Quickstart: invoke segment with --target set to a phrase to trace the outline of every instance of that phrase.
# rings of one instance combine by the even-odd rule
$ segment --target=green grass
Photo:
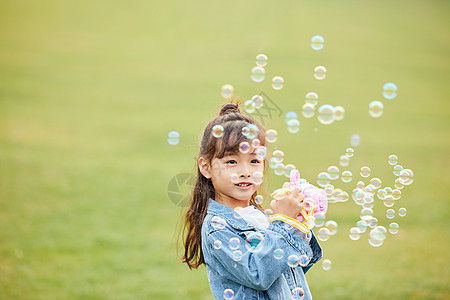
[[[313,119],[300,118],[302,130],[294,136],[286,131],[283,116],[265,120],[265,126],[279,130],[278,148],[284,150],[286,161],[295,164],[305,178],[313,182],[317,173],[338,162],[356,132],[362,137],[348,168],[355,175],[351,184],[335,183],[350,193],[359,178],[359,167],[366,165],[388,186],[395,180],[386,158],[390,154],[397,154],[401,165],[415,170],[415,182],[403,190],[402,198],[394,208],[407,207],[406,218],[396,218],[401,232],[389,236],[383,246],[375,249],[367,243],[365,234],[359,242],[348,239],[348,231],[359,218],[358,207],[350,202],[330,205],[328,218],[339,222],[338,234],[322,244],[325,257],[333,261],[333,269],[324,272],[318,264],[307,275],[315,299],[450,299],[448,262],[449,232],[449,108],[449,4],[444,1],[300,1],[290,2],[233,1],[229,2],[195,1],[170,3],[150,1],[18,1],[0,2],[0,299],[212,299],[204,267],[191,271],[177,260],[176,243],[180,209],[167,198],[167,184],[175,174],[192,171],[199,137],[205,124],[214,116],[224,101],[220,96],[220,87],[227,82],[235,86],[235,94],[247,98],[263,90],[285,112],[292,110],[299,112],[306,92],[317,91],[322,104],[342,105],[346,110],[345,120],[326,126]],[[258,85],[248,77],[258,53],[269,55],[266,80]],[[382,84],[391,81],[399,86],[398,97],[391,101],[381,99]],[[385,105],[384,115],[377,120],[368,116],[367,109],[371,100],[382,100]],[[325,36],[325,48],[317,53],[310,48],[309,39],[316,33]],[[312,71],[319,64],[328,68],[327,78],[321,82],[313,78]],[[285,87],[277,92],[270,87],[270,79],[277,74],[285,78]],[[180,131],[181,143],[172,147],[166,141],[168,131]],[[283,180],[268,173],[265,184],[268,191],[280,185]],[[375,211],[381,225],[388,226],[383,205],[377,201]]]

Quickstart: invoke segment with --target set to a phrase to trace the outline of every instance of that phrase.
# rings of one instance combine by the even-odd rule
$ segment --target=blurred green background
[[[350,240],[347,233],[359,218],[359,208],[351,201],[330,205],[327,217],[339,223],[338,233],[322,244],[325,258],[333,260],[332,270],[324,271],[319,264],[308,273],[307,278],[315,299],[449,299],[449,153],[449,41],[448,1],[132,1],[43,1],[2,0],[0,8],[0,299],[212,299],[204,267],[191,271],[177,260],[176,244],[181,208],[168,199],[167,185],[174,175],[193,171],[199,138],[206,123],[214,117],[224,102],[220,93],[221,85],[228,83],[235,87],[234,94],[246,99],[263,91],[283,112],[264,120],[264,125],[279,131],[278,142],[271,147],[285,151],[285,161],[295,164],[305,178],[314,183],[317,174],[331,165],[338,165],[339,158],[350,145],[350,135],[357,133],[362,139],[347,169],[353,172],[353,182],[336,181],[335,186],[350,192],[360,178],[358,169],[365,164],[389,187],[395,178],[387,161],[388,154],[398,154],[400,164],[415,171],[415,182],[402,190],[402,197],[393,208],[407,207],[407,217],[392,219],[400,224],[400,233],[388,236],[382,247],[374,248],[367,243],[367,233],[357,241]],[[319,104],[342,105],[346,111],[344,120],[326,126],[313,119],[300,118],[301,130],[296,134],[289,133],[284,124],[284,113],[291,111],[301,112],[305,94],[311,91],[319,93]],[[250,71],[259,52],[269,56],[265,81],[257,83],[250,81]],[[385,82],[395,82],[399,89],[397,98],[388,101],[380,95]],[[374,120],[367,113],[371,100],[381,100],[385,107],[383,116]],[[285,179],[268,172],[265,181],[267,192],[278,187]],[[375,213],[380,225],[388,226],[384,205],[376,199]],[[318,34],[325,38],[325,48],[320,51],[311,50],[309,38]],[[313,68],[319,65],[327,66],[327,78],[319,82],[313,76]],[[285,87],[278,91],[271,89],[270,79],[277,75],[285,77]],[[180,132],[180,143],[174,147],[167,143],[167,133],[173,130]]]

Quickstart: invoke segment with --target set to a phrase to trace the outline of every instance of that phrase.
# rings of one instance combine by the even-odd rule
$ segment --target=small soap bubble
[[[252,232],[247,235],[246,238],[245,246],[247,250],[253,253],[260,251],[262,248],[263,247],[258,247],[263,239],[264,239],[264,234],[258,231],[254,231],[256,232]]]
[[[399,216],[402,217],[406,216],[407,212],[406,208],[400,208],[398,211]]]
[[[322,186],[320,187],[325,187],[326,185],[330,183],[330,178],[328,173],[326,172],[322,172],[318,174],[317,179],[318,177],[317,181],[318,185]]]
[[[358,240],[360,237],[360,231],[358,227],[353,227],[349,229],[351,230],[350,231],[349,236],[351,240]]]
[[[292,299],[295,300],[302,300],[304,297],[304,292],[303,288],[297,287],[295,287],[292,291]]]
[[[323,37],[319,35],[316,35],[311,38],[311,45],[312,49],[316,50],[317,51],[323,49],[324,45],[324,39]]]
[[[386,212],[386,216],[389,220],[390,219],[394,218],[395,214],[395,210],[393,209],[388,209]]]
[[[283,78],[279,76],[274,76],[276,77],[273,77],[272,81],[272,85],[273,89],[278,90],[282,89],[284,84],[284,80]]]
[[[221,87],[221,94],[224,99],[229,99],[233,96],[234,88],[233,86],[229,84],[226,84]]]
[[[395,98],[397,95],[397,86],[393,83],[390,82],[383,85],[383,91],[382,93],[385,99],[391,100]]]
[[[327,271],[331,269],[332,264],[331,260],[327,259],[324,259],[322,262],[322,266],[323,270]]]
[[[255,112],[256,108],[255,102],[252,100],[248,100],[244,102],[244,109],[247,113],[251,113],[250,114]]]
[[[404,186],[401,179],[399,178],[397,178],[394,182],[395,187],[398,189],[402,189]]]
[[[348,156],[344,155],[343,155],[341,156],[340,157],[339,164],[343,167],[347,167],[349,164],[350,160]]]
[[[240,240],[236,237],[231,237],[229,241],[229,245],[230,249],[235,250],[239,248],[240,244]]]
[[[171,131],[170,133],[169,131],[168,138],[168,143],[171,145],[175,145],[179,143],[180,135],[177,131]]]
[[[232,183],[238,183],[239,181],[239,175],[237,173],[233,173],[231,176],[231,179]]]
[[[317,93],[313,92],[308,92],[310,93],[307,93],[305,97],[306,97],[306,101],[304,101],[308,104],[317,105],[319,97]]]
[[[254,95],[256,96],[253,96],[251,100],[253,101],[256,109],[258,109],[262,107],[263,105],[263,97],[259,95]]]
[[[276,158],[277,162],[282,162],[284,158],[284,152],[280,150],[276,150],[272,153],[272,157]]]
[[[262,82],[265,78],[265,69],[262,67],[258,66],[253,68],[252,67],[251,74],[251,79],[255,82]]]
[[[353,134],[350,139],[350,142],[353,147],[356,147],[360,145],[360,135],[356,134]]]
[[[400,173],[399,178],[401,179],[401,183],[404,185],[410,185],[414,180],[414,175],[412,170],[408,169],[403,169]]]
[[[261,160],[265,160],[265,159],[267,155],[267,148],[264,146],[260,146],[255,150],[255,154],[257,158]]]
[[[273,254],[274,258],[278,260],[283,258],[284,256],[284,250],[283,250],[280,248],[276,249],[275,249]]]
[[[314,116],[315,111],[315,107],[314,105],[309,103],[305,103],[302,108],[302,115],[306,118],[310,118]]]
[[[218,250],[219,249],[222,247],[222,242],[219,240],[215,240],[213,244],[214,248]]]
[[[384,106],[380,101],[374,100],[369,105],[369,115],[372,117],[377,118],[382,116]]]
[[[370,245],[374,247],[378,247],[382,245],[384,242],[384,240],[378,240],[371,237],[369,237],[368,241]]]
[[[333,106],[326,104],[321,106],[320,106],[318,110],[318,118],[319,122],[325,125],[328,125],[334,122],[335,118],[334,117],[335,110]]]
[[[397,223],[393,222],[394,223],[390,223],[389,228],[389,232],[392,234],[397,234],[399,230],[399,225]]]
[[[280,176],[284,174],[285,174],[285,165],[282,163],[277,163],[274,168],[274,173],[279,176]]]
[[[234,291],[231,289],[225,289],[224,292],[223,296],[225,300],[229,300],[233,299],[234,295]]]
[[[310,260],[309,259],[307,255],[303,254],[299,256],[299,265],[303,267],[307,266]]]
[[[365,178],[370,176],[371,169],[367,166],[363,166],[363,168],[362,166],[360,170],[360,174],[362,177],[366,177]]]
[[[247,138],[251,140],[257,138],[258,134],[258,127],[254,124],[248,124],[248,125],[243,127],[242,130],[242,134]]]
[[[290,124],[288,123],[292,120],[297,120],[298,118],[298,117],[297,113],[293,111],[290,111],[285,114],[285,120],[286,124]]]
[[[387,207],[392,207],[394,205],[395,201],[392,195],[387,195],[383,201],[384,205]]]
[[[295,268],[298,265],[299,261],[299,257],[297,255],[293,254],[288,257],[288,263],[289,267]]]
[[[317,66],[314,70],[314,77],[319,80],[323,80],[326,76],[326,72],[327,72],[326,68],[323,66]]]
[[[400,173],[403,169],[404,168],[400,165],[395,165],[393,169],[393,171],[394,175],[399,176],[400,176]]]
[[[263,173],[258,171],[253,173],[252,178],[254,184],[258,185],[262,184],[263,180]]]
[[[363,181],[358,181],[357,185],[355,186],[359,189],[363,189],[365,186],[365,185]]]
[[[396,165],[398,161],[398,157],[395,155],[390,155],[388,159],[388,163],[391,165]]]
[[[394,189],[392,192],[392,197],[393,195],[394,200],[399,200],[401,197],[401,191],[398,189]]]
[[[334,220],[330,220],[325,223],[325,227],[329,230],[329,235],[335,235],[337,231],[338,224]]]
[[[339,172],[340,172],[338,167],[336,166],[329,166],[327,170],[329,177],[330,180],[335,180],[339,178]]]
[[[346,183],[351,182],[352,180],[352,172],[347,170],[345,171],[343,171],[341,175],[341,180]]]
[[[244,154],[249,152],[250,150],[250,144],[248,142],[244,141],[239,144],[239,151]]]
[[[370,180],[370,184],[375,188],[373,189],[377,189],[381,188],[382,183],[381,179],[377,178],[373,178]]]
[[[347,148],[346,151],[345,155],[349,157],[353,157],[354,155],[354,149],[352,148]]]
[[[384,241],[386,238],[387,229],[383,226],[377,226],[371,230],[369,234],[370,238],[377,241]]]
[[[211,220],[211,226],[215,229],[221,229],[225,228],[226,222],[223,218],[216,216],[214,216]]]
[[[318,232],[317,236],[319,240],[323,241],[327,241],[329,239],[330,233],[329,229],[325,227],[323,227],[319,229]]]
[[[334,109],[335,110],[334,115],[334,119],[337,121],[343,120],[343,119],[345,115],[345,109],[341,106],[335,106]]]
[[[289,178],[290,178],[290,173],[297,168],[292,164],[288,164],[286,165],[285,166],[285,173],[284,175]]]
[[[251,146],[254,148],[258,148],[260,145],[260,140],[256,138],[257,139],[253,139],[251,142]]]
[[[224,134],[224,129],[222,125],[215,125],[214,127],[213,125],[212,131],[212,135],[216,138],[221,138]]]
[[[263,67],[267,65],[267,59],[268,59],[266,55],[264,54],[258,54],[256,57],[256,64],[261,67]]]
[[[322,213],[316,213],[314,216],[314,226],[317,227],[322,227],[324,225],[325,219],[325,215]]]
[[[364,220],[358,220],[360,221],[356,222],[356,227],[359,231],[359,233],[365,233],[367,229],[368,225],[368,223]]]
[[[370,220],[373,215],[373,210],[369,208],[362,208],[360,212],[360,216],[361,220]]]
[[[270,129],[266,131],[266,138],[267,142],[272,143],[276,142],[278,133],[277,132],[277,131],[273,129]]]
[[[264,214],[268,217],[272,216],[273,215],[273,211],[270,209],[265,209],[264,212]]]
[[[296,119],[292,119],[294,120],[290,120],[287,124],[288,126],[287,128],[290,133],[297,133],[299,131],[300,127],[300,122]]]
[[[261,205],[263,202],[263,196],[261,195],[257,195],[255,198],[255,203],[259,205]]]

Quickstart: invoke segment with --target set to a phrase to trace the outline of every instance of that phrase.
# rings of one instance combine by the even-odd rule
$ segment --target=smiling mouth
[[[252,185],[251,183],[247,182],[242,182],[244,183],[239,183],[235,184],[236,186],[241,187],[248,187]]]

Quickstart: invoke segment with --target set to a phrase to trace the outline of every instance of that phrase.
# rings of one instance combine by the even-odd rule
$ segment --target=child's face
[[[214,158],[209,166],[209,171],[216,195],[223,199],[249,201],[251,197],[257,189],[261,183],[261,178],[256,178],[256,184],[254,181],[254,173],[257,172],[263,173],[264,167],[264,161],[260,159],[253,153],[246,153],[237,152],[237,153],[228,155],[221,158]]]

